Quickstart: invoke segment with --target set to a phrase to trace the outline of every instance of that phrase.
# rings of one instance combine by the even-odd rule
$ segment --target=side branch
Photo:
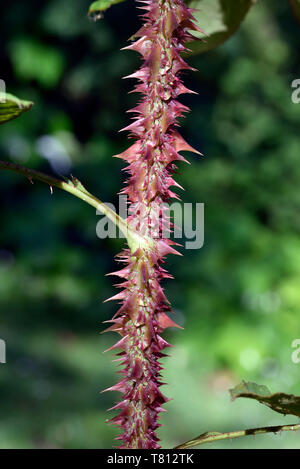
[[[89,193],[81,183],[77,179],[73,177],[67,182],[58,179],[38,171],[16,164],[10,162],[0,161],[0,169],[7,170],[23,175],[33,184],[33,180],[38,180],[47,184],[52,188],[56,187],[73,195],[87,203],[95,208],[113,222],[122,232],[125,236],[132,253],[139,247],[143,247],[151,241],[144,238],[131,228],[129,226],[126,220],[119,216],[115,211],[111,209],[96,197]]]
[[[253,435],[253,436],[261,434],[274,433],[274,434],[283,432],[284,431],[295,431],[300,430],[300,424],[293,424],[295,425],[290,425],[274,426],[257,428],[224,433],[214,432],[207,432],[200,435],[194,439],[184,443],[174,448],[175,449],[185,449],[192,448],[196,446],[217,441],[237,438],[245,436]]]

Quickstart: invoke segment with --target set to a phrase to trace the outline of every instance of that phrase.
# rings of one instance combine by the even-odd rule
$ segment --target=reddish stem
[[[169,400],[160,392],[162,367],[158,360],[164,356],[163,350],[170,345],[160,336],[164,329],[176,325],[166,314],[171,310],[170,305],[164,294],[161,282],[164,278],[170,277],[162,267],[164,257],[170,253],[178,253],[171,246],[172,242],[166,235],[169,223],[164,207],[170,198],[177,197],[169,188],[177,185],[172,176],[176,169],[176,161],[186,161],[178,152],[182,150],[196,151],[188,145],[176,130],[177,120],[188,108],[177,101],[178,95],[192,92],[183,86],[179,72],[192,68],[179,56],[185,49],[184,44],[193,37],[188,30],[197,30],[190,11],[181,0],[148,0],[143,2],[143,9],[147,12],[143,16],[144,24],[135,36],[136,42],[125,48],[137,51],[142,55],[143,63],[140,69],[131,76],[139,81],[134,90],[142,94],[142,100],[131,112],[135,113],[134,122],[125,129],[136,139],[135,143],[121,155],[117,155],[128,163],[129,178],[123,193],[128,195],[131,206],[131,214],[128,220],[130,226],[151,242],[140,246],[135,251],[125,250],[119,256],[119,260],[125,263],[125,267],[115,274],[125,280],[119,285],[123,290],[112,298],[121,301],[121,307],[112,320],[112,325],[108,330],[118,332],[122,337],[112,349],[121,349],[118,360],[123,367],[121,371],[124,377],[119,383],[107,390],[119,390],[123,395],[122,400],[112,409],[119,409],[120,413],[110,421],[119,425],[123,431],[118,439],[122,440],[122,448],[138,448],[147,449],[160,448],[155,430],[159,427],[158,414],[163,411],[162,405]]]

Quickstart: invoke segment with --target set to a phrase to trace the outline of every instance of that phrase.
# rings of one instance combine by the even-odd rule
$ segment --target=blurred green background
[[[204,158],[187,155],[192,165],[182,165],[177,180],[185,189],[183,202],[205,202],[205,245],[201,250],[184,251],[184,258],[169,257],[168,267],[177,279],[166,283],[166,292],[185,331],[168,331],[167,338],[175,345],[165,363],[166,394],[172,398],[162,419],[160,434],[164,448],[169,448],[205,431],[228,431],[248,427],[298,422],[296,418],[280,416],[251,400],[240,400],[230,404],[228,389],[244,379],[267,385],[273,391],[300,393],[299,365],[292,363],[292,341],[300,336],[299,319],[300,297],[300,190],[299,139],[300,107],[291,101],[291,80],[300,78],[299,47],[299,28],[286,0],[263,1],[252,9],[238,33],[221,47],[204,55],[190,58],[190,62],[200,72],[186,75],[186,84],[200,94],[182,98],[193,110],[182,123],[184,137],[204,154]],[[102,322],[114,314],[117,305],[101,302],[114,293],[113,279],[104,275],[117,267],[113,258],[122,248],[123,240],[98,240],[95,231],[99,218],[91,207],[56,189],[52,197],[48,188],[38,183],[32,185],[20,176],[1,172],[0,177],[1,224],[0,239],[0,337],[7,342],[7,363],[0,366],[0,448],[111,448],[118,430],[104,423],[111,415],[106,411],[119,396],[114,393],[98,393],[116,381],[111,355],[101,353],[115,341],[114,334],[101,336]],[[0,78],[6,81],[7,91],[36,103],[31,111],[0,128],[1,158],[52,173],[73,174],[103,200],[117,203],[117,193],[123,185],[122,161],[110,157],[128,147],[126,136],[117,132],[130,121],[126,110],[134,105],[137,95],[127,93],[133,85],[132,81],[120,79],[136,69],[141,61],[136,53],[120,50],[140,24],[132,0],[111,8],[100,22],[94,23],[87,19],[88,0],[11,1],[1,12]],[[214,448],[300,448],[299,434],[284,434],[244,439],[215,444]]]

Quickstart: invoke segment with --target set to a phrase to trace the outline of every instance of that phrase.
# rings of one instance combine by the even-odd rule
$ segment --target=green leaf
[[[300,0],[290,0],[290,3],[296,17],[300,22]]]
[[[33,106],[33,102],[21,100],[14,96],[8,93],[0,92],[0,124],[4,124],[4,123],[16,118],[24,112],[29,110]]]
[[[243,382],[241,383],[233,389],[230,390],[230,393],[232,400],[242,397],[253,399],[267,406],[276,412],[286,415],[289,414],[294,415],[300,418],[300,396],[296,396],[289,394],[282,393],[278,393],[272,394],[266,386],[262,385],[258,385],[255,383],[247,382]]]
[[[122,2],[126,0],[97,0],[91,4],[88,13],[89,17],[96,21],[102,18],[103,18],[103,12],[105,11],[113,5],[114,5]]]
[[[194,36],[204,39],[205,42],[201,41],[194,41],[190,42],[189,47],[195,53],[201,53],[213,49],[221,44],[235,33],[251,7],[255,4],[257,0],[185,0],[188,6],[197,10],[194,14],[197,24],[205,33],[209,37],[205,37],[201,32],[193,32]]]

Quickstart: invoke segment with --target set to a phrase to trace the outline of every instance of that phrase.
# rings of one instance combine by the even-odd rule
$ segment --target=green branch
[[[114,211],[107,206],[97,198],[88,192],[78,179],[71,177],[71,179],[66,182],[55,178],[44,173],[27,168],[20,165],[8,162],[0,161],[0,169],[12,171],[22,175],[29,179],[32,184],[34,180],[38,180],[49,185],[51,190],[56,187],[69,193],[77,197],[95,208],[115,224],[122,232],[126,238],[129,246],[133,253],[139,247],[151,247],[151,240],[140,235],[136,231],[129,227],[128,223]]]
[[[185,449],[192,448],[196,446],[217,441],[229,439],[231,440],[235,438],[252,435],[255,436],[255,435],[271,433],[280,433],[284,431],[295,431],[300,430],[300,424],[295,424],[293,425],[288,425],[276,426],[264,427],[238,431],[222,433],[216,432],[207,432],[200,435],[194,439],[184,443],[174,448],[175,449]]]

